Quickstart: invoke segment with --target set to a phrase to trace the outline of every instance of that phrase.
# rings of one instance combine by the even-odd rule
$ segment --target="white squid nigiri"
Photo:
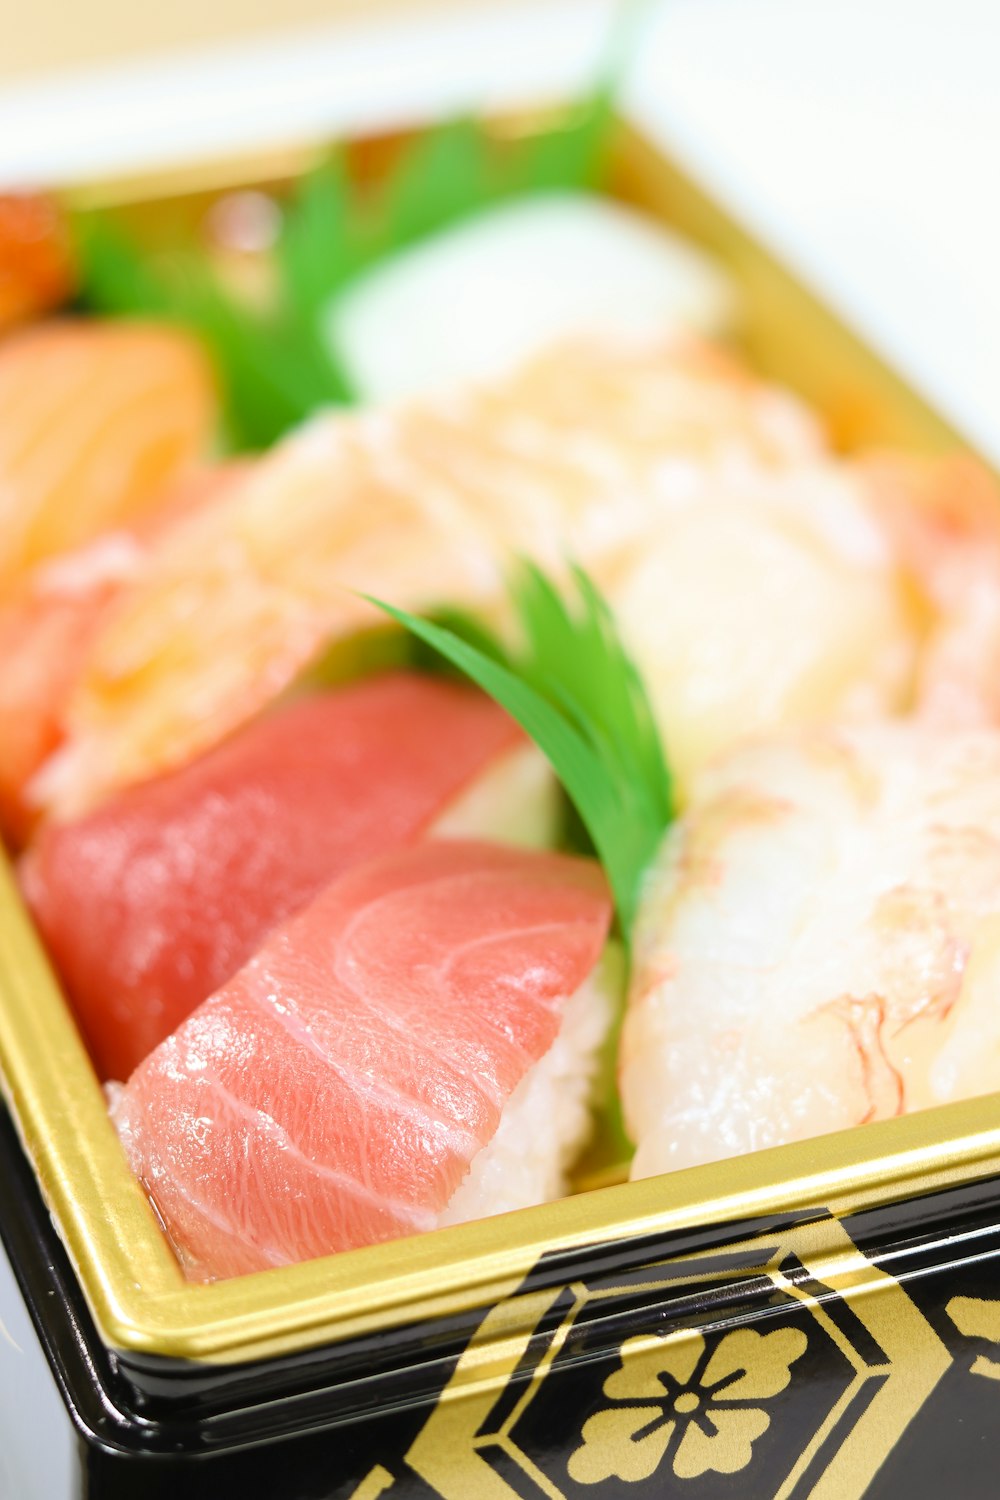
[[[820,729],[759,741],[701,775],[685,817],[672,829],[648,878],[638,924],[632,990],[623,1039],[621,1082],[627,1121],[638,1147],[632,1175],[639,1177],[796,1140],[1000,1088],[1000,734],[992,729],[950,731],[915,721],[869,727]]]

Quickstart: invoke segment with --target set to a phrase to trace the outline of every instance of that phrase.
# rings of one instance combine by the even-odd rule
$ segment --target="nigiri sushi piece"
[[[927,638],[921,650],[915,692],[915,706],[925,722],[953,728],[1000,725],[1000,491],[995,477],[979,462],[966,455],[953,455],[934,465],[899,454],[880,454],[867,461],[876,511],[885,526],[916,595],[924,600],[928,615]]]
[[[55,203],[45,195],[30,193],[2,193],[0,197],[0,334],[15,325],[44,313],[67,299],[73,289],[74,271],[66,225]]]
[[[84,669],[90,648],[109,609],[138,569],[142,559],[179,520],[201,506],[213,503],[247,469],[244,463],[231,462],[196,472],[170,488],[156,506],[127,527],[121,526],[34,568],[7,601],[0,603],[0,658],[5,663],[0,679],[0,833],[16,846],[25,841],[37,814],[28,802],[24,791],[37,769],[62,741],[64,710]]]
[[[466,381],[503,376],[557,340],[582,334],[639,335],[681,330],[718,335],[731,323],[735,297],[724,275],[710,257],[642,213],[598,195],[565,190],[542,192],[491,207],[399,252],[337,293],[327,316],[328,335],[356,388],[368,402],[394,400]]]
[[[899,712],[910,703],[924,624],[906,587],[900,561],[871,508],[865,476],[853,467],[830,460],[768,472],[756,467],[724,464],[679,472],[663,485],[655,508],[656,530],[619,573],[609,594],[623,635],[644,678],[682,795],[698,769],[745,738],[779,726],[833,718],[864,719]]]
[[[60,320],[48,322],[14,333],[0,345],[0,593],[8,592],[13,582],[36,563],[85,541],[106,528],[136,516],[156,500],[166,483],[192,465],[211,440],[216,417],[214,391],[206,357],[192,337],[172,328],[140,323]]]
[[[640,1177],[828,1132],[1000,1089],[1000,734],[995,730],[944,731],[913,721],[890,725],[820,729],[761,740],[702,774],[685,816],[670,832],[647,882],[636,934],[633,977],[619,1064],[626,1120],[637,1146],[633,1172]]]
[[[562,1191],[562,1172],[587,1131],[587,1092],[610,1009],[597,972],[610,917],[610,901],[598,866],[569,856],[457,841],[423,843],[354,869],[278,930],[238,974],[206,1002],[137,1069],[113,1104],[113,1117],[133,1169],[143,1181],[190,1279],[224,1277],[294,1262],[544,1200]]]
[[[500,708],[464,684],[397,672],[286,703],[181,770],[124,791],[81,819],[43,828],[21,863],[22,888],[68,994],[101,1077],[121,1079],[254,953],[272,927],[309,902],[328,881],[354,865],[435,830],[489,832],[547,840],[555,820],[555,791],[544,761]]]
[[[528,556],[557,575],[570,555],[590,572],[625,621],[625,636],[662,708],[664,733],[692,763],[756,725],[770,725],[856,702],[893,712],[909,691],[915,635],[893,557],[865,504],[862,480],[827,457],[813,419],[791,397],[755,382],[721,355],[691,344],[631,345],[598,342],[554,350],[503,384],[386,411],[318,418],[272,453],[231,500],[171,536],[118,603],[88,652],[87,670],[67,707],[67,743],[42,769],[31,791],[40,806],[60,816],[83,810],[111,788],[147,777],[204,749],[256,712],[332,640],[344,639],[376,618],[360,592],[418,611],[445,601],[499,611],[512,555]],[[772,669],[775,640],[795,661],[778,678]]]
[[[0,656],[5,666],[0,678],[0,833],[15,846],[26,840],[35,816],[24,802],[23,790],[37,769],[62,741],[61,712],[82,672],[103,611],[120,586],[123,571],[132,565],[135,547],[130,538],[116,532],[114,539],[89,548],[88,567],[68,584],[35,576],[9,600],[0,604]]]

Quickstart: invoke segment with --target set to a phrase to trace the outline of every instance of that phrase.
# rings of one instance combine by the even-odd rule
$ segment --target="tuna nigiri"
[[[445,840],[415,846],[353,870],[277,931],[233,980],[210,998],[140,1066],[112,1108],[131,1165],[148,1190],[190,1278],[222,1277],[277,1266],[544,1199],[560,1191],[560,1171],[586,1131],[586,1102],[594,1055],[608,1020],[608,1003],[594,975],[609,924],[610,902],[597,865],[567,856]]]
[[[192,337],[164,326],[74,321],[44,323],[13,335],[0,346],[0,592],[7,592],[15,579],[37,562],[88,539],[110,525],[134,517],[154,502],[165,484],[191,464],[210,441],[215,421],[214,392],[206,358]]]
[[[493,782],[494,819],[523,827],[534,816],[541,841],[554,803],[547,768],[510,718],[487,698],[464,686],[415,674],[393,673],[286,704],[204,757],[168,776],[127,790],[78,821],[45,827],[21,863],[23,889],[62,978],[102,1077],[125,1078],[149,1051],[250,957],[272,927],[305,904],[330,880],[355,864],[427,833],[437,821],[465,829],[489,832],[490,799],[483,794],[483,781]]]

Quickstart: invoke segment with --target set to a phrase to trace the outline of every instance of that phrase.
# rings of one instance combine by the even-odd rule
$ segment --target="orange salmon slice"
[[[142,323],[58,320],[25,329],[0,343],[0,594],[36,563],[80,544],[105,529],[130,520],[156,501],[165,484],[191,464],[210,442],[216,418],[215,395],[206,357],[193,339],[177,330]]]

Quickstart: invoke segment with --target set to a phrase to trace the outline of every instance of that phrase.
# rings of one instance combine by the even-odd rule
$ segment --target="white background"
[[[662,0],[649,6],[626,96],[630,112],[681,155],[980,444],[1000,460],[1000,0]],[[604,0],[537,0],[531,4],[497,4],[359,21],[111,70],[0,89],[0,181],[58,181],[222,148],[423,115],[476,103],[544,96],[578,87],[604,53],[613,7]]]

